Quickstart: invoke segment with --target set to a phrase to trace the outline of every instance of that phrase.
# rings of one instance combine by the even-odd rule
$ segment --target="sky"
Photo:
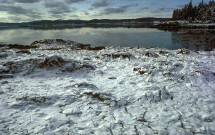
[[[0,22],[25,22],[39,20],[50,20],[65,19],[63,20],[74,19],[86,20],[97,19],[127,19],[147,17],[172,17],[172,11],[177,8],[181,8],[185,4],[191,1],[189,0],[0,0]],[[193,4],[197,4],[203,0],[193,0]],[[204,0],[205,3],[211,0]]]

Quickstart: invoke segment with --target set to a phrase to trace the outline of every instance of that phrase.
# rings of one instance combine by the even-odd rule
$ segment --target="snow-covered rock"
[[[215,134],[215,82],[215,51],[205,52],[194,52],[182,49],[180,50],[175,50],[135,48],[109,48],[99,51],[77,50],[70,48],[53,51],[36,49],[31,49],[31,53],[27,59],[22,55],[15,53],[0,60],[0,76],[8,75],[12,75],[14,78],[1,78],[0,93],[0,134],[4,135],[11,134],[113,134],[132,134],[151,135],[155,134],[164,135]],[[44,42],[34,44],[46,44],[45,40]],[[62,44],[67,44],[62,41]],[[60,45],[55,46],[60,47]]]

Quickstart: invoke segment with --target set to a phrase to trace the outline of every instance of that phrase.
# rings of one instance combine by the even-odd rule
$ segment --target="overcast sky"
[[[182,6],[191,0],[0,0],[0,22],[18,22],[40,20],[44,20],[67,19],[80,19],[84,20],[95,19],[105,19],[103,18],[112,19],[130,18],[153,17],[171,17],[173,9],[182,7]],[[196,4],[202,0],[193,0],[193,3]],[[203,1],[207,2],[210,0],[205,0]]]

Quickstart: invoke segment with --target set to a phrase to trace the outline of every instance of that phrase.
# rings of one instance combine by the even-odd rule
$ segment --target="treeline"
[[[205,21],[211,22],[215,22],[215,1],[213,0],[208,3],[204,3],[204,1],[201,2],[197,5],[193,6],[192,1],[192,0],[181,9],[177,9],[173,11],[172,19],[173,18],[175,20],[185,20],[194,21],[198,21],[207,22]]]
[[[140,24],[151,24],[155,21],[162,22],[166,21],[170,21],[173,19],[171,18],[159,18],[147,17],[149,18],[145,18],[127,19],[102,19],[84,20],[39,20],[31,22],[15,23],[1,23],[0,21],[0,28],[13,27],[19,27],[40,28],[62,28],[79,27],[87,27],[106,26],[110,27],[111,26],[125,26],[136,25],[139,27]]]

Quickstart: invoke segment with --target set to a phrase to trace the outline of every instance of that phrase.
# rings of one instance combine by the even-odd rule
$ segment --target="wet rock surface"
[[[38,67],[41,68],[51,68],[60,67],[64,65],[65,63],[65,61],[62,57],[58,56],[54,55],[56,56],[53,56],[45,58],[45,60],[44,60],[38,64]]]
[[[35,41],[30,45],[33,46],[37,46],[41,49],[50,50],[59,50],[64,49],[81,50],[86,50],[99,51],[105,49],[105,47],[101,46],[96,47],[92,47],[88,44],[84,44],[75,42],[74,41],[59,39],[45,39],[43,40]]]
[[[3,44],[5,45],[0,45],[7,49],[34,49],[38,47],[36,46],[31,45],[33,46],[30,45],[26,45],[14,44],[13,44]]]

